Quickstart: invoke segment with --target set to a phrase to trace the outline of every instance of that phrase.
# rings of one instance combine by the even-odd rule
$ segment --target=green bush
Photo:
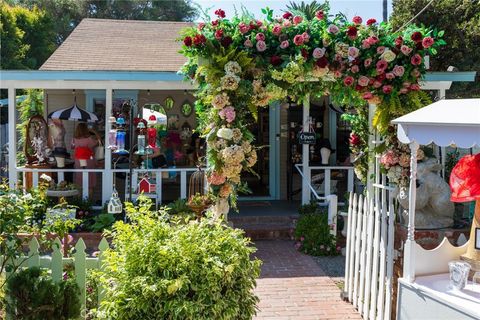
[[[105,300],[102,302],[97,316],[102,319],[196,319],[250,319],[255,315],[258,299],[253,292],[260,269],[261,262],[250,257],[255,250],[248,239],[243,237],[242,231],[212,222],[206,218],[199,222],[180,224],[168,222],[167,211],[151,212],[149,200],[142,200],[138,208],[128,203],[126,209],[130,224],[119,221],[113,226],[112,237],[113,248],[105,252],[105,270],[99,279],[106,288]]]
[[[336,245],[336,237],[330,233],[330,227],[328,224],[328,216],[326,212],[322,212],[320,213],[308,213],[302,214],[297,222],[295,232],[296,248],[304,253],[316,256],[326,256],[339,255],[341,248]]]
[[[32,267],[20,271],[8,278],[5,290],[5,298],[6,312],[11,315],[14,319],[29,320],[60,320],[75,319],[79,317],[81,308],[79,299],[80,291],[73,279],[65,280],[58,283],[54,282],[50,276],[43,270],[37,267]]]

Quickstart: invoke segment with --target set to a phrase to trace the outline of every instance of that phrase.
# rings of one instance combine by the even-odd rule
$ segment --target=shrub
[[[250,319],[255,315],[258,299],[253,292],[260,269],[261,262],[256,259],[252,260],[250,256],[255,250],[248,239],[243,237],[242,231],[213,222],[206,218],[201,221],[182,224],[170,223],[164,209],[154,213],[150,209],[150,200],[142,200],[137,208],[127,203],[126,211],[131,223],[127,224],[120,221],[114,225],[112,233],[113,248],[105,252],[105,270],[99,279],[106,288],[105,298],[102,302],[97,316],[102,319]]]
[[[298,250],[310,255],[319,256],[325,256],[338,255],[341,248],[336,246],[336,237],[330,233],[330,227],[328,224],[328,216],[326,212],[320,213],[310,213],[302,214],[298,219],[295,231],[296,246]]]
[[[10,314],[14,319],[29,320],[36,320],[40,319],[49,320],[60,320],[75,319],[80,316],[80,302],[79,298],[80,291],[73,279],[65,280],[58,283],[54,282],[50,276],[43,270],[37,267],[32,267],[20,271],[9,277],[5,290],[5,302],[7,314]]]

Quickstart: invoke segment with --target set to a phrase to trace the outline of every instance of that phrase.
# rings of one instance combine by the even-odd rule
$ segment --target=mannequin
[[[65,135],[66,131],[63,125],[62,120],[58,119],[50,119],[49,124],[49,132],[50,142],[53,148],[53,154],[56,160],[58,168],[63,168],[65,165],[65,158],[67,155],[65,140]]]

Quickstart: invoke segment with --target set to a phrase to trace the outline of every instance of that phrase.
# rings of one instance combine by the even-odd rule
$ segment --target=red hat
[[[467,155],[460,159],[453,169],[450,176],[451,201],[456,202],[467,202],[476,200],[480,200],[480,153],[475,155]]]

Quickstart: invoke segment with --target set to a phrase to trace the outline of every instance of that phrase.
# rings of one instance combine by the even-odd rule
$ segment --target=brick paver
[[[340,298],[340,290],[312,258],[296,251],[291,241],[272,240],[270,241],[257,241],[255,244],[258,249],[256,256],[263,261],[262,272],[255,291],[260,299],[258,315],[253,319],[260,320],[287,320],[348,319],[361,319],[354,307]]]

